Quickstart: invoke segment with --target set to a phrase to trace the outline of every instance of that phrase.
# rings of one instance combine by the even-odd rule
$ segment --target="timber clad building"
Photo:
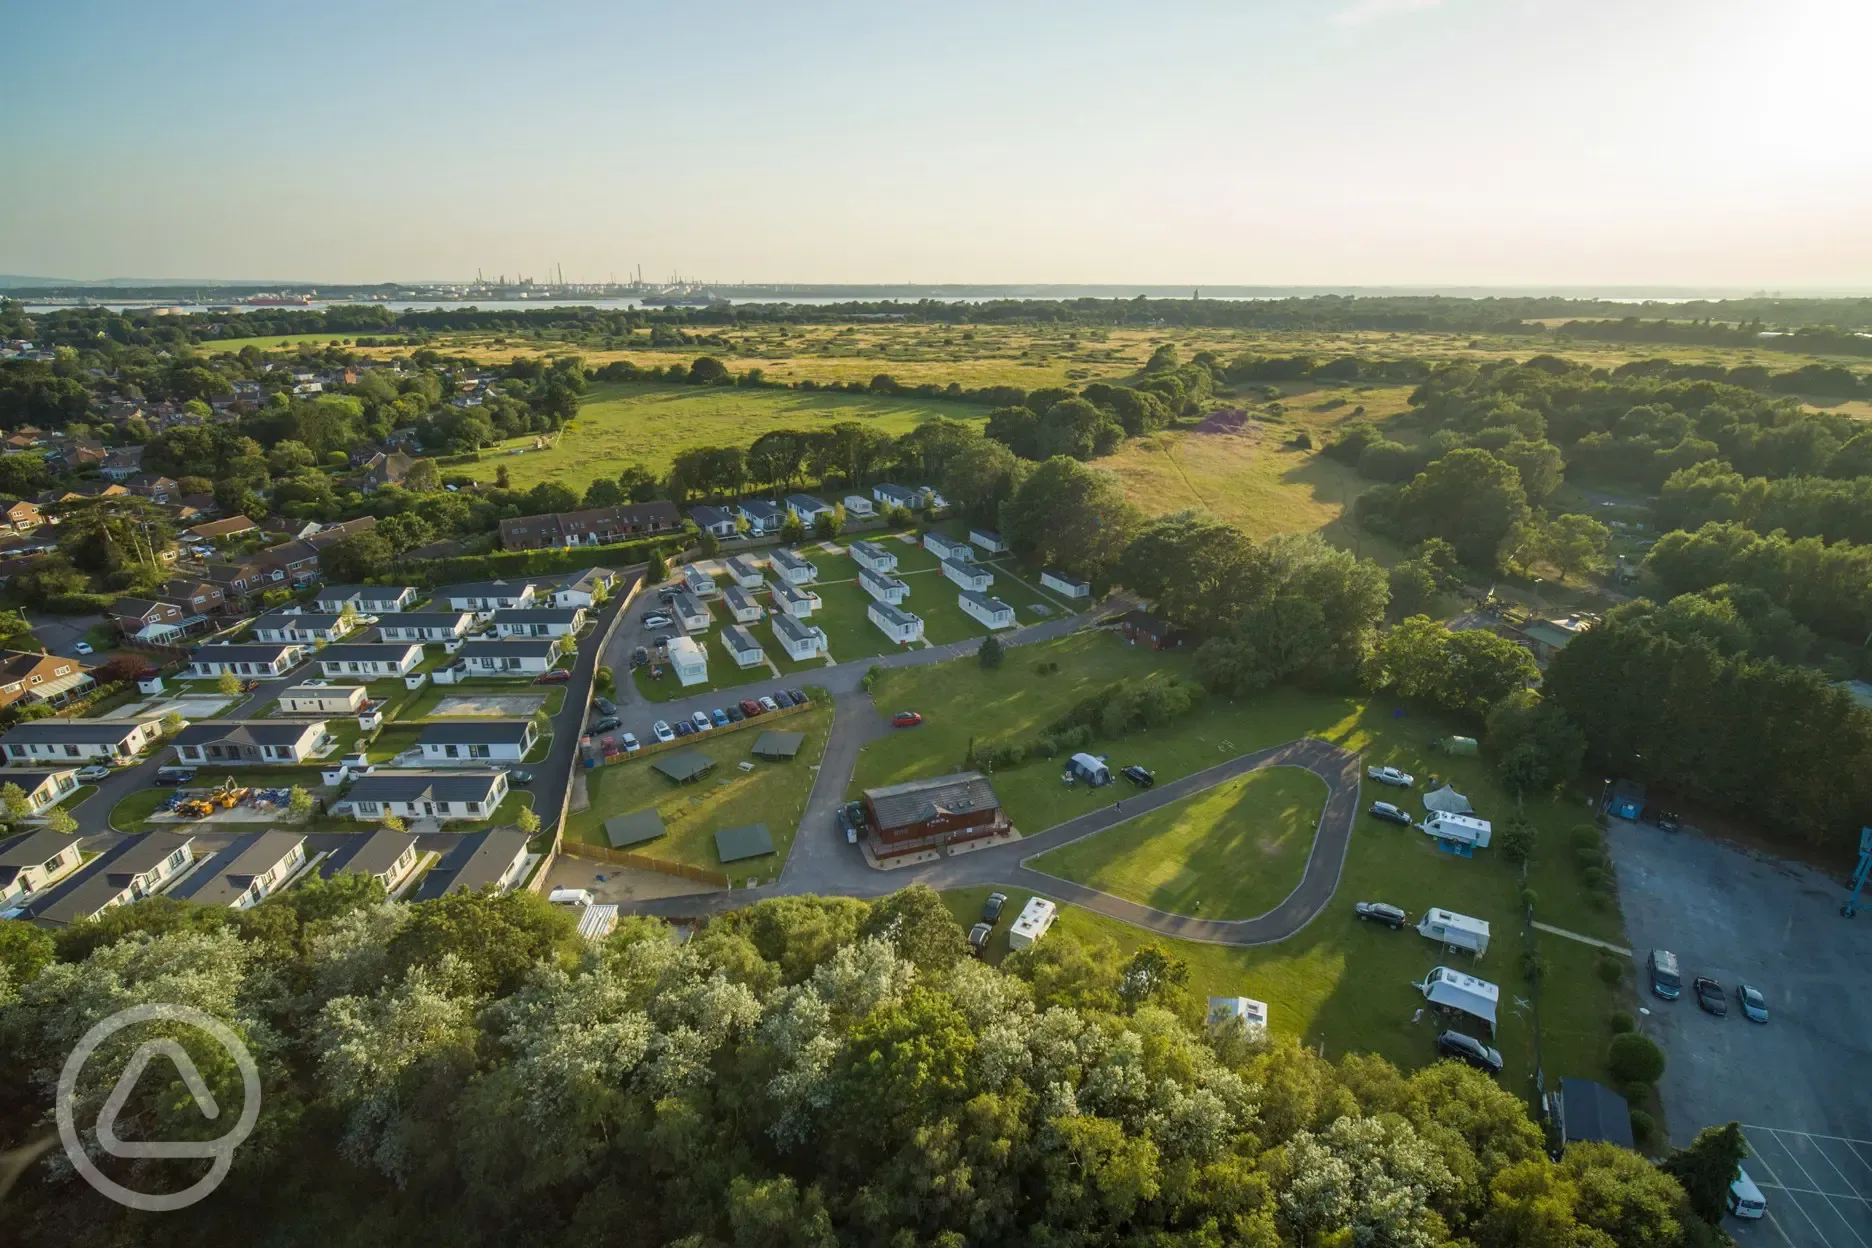
[[[939,848],[957,843],[998,835],[1012,829],[988,778],[977,772],[966,772],[863,791],[863,795],[874,852],[880,857]]]

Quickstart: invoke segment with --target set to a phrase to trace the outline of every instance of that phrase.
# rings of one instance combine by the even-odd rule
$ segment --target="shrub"
[[[982,668],[991,670],[999,668],[1004,660],[1004,647],[997,637],[991,634],[983,638],[978,649],[978,659]]]
[[[1617,1090],[1622,1097],[1627,1100],[1629,1106],[1638,1107],[1648,1103],[1653,1090],[1652,1085],[1647,1083],[1635,1081],[1621,1084]]]
[[[1629,1033],[1634,1030],[1635,1023],[1631,1013],[1624,1011],[1613,1011],[1609,1017],[1608,1025],[1614,1036]]]
[[[866,670],[861,680],[861,685],[867,693],[871,692],[880,676],[882,670],[876,666]]]
[[[1649,1149],[1656,1142],[1657,1130],[1656,1124],[1651,1115],[1641,1110],[1633,1109],[1630,1113],[1630,1123],[1635,1145],[1640,1151]]]
[[[1519,895],[1520,903],[1525,910],[1530,911],[1536,908],[1538,901],[1537,893],[1531,889],[1523,889]]]
[[[1601,890],[1606,888],[1609,882],[1609,876],[1603,868],[1597,867],[1587,867],[1581,873],[1582,878],[1588,889]]]
[[[1523,977],[1531,984],[1537,984],[1547,975],[1548,963],[1544,956],[1534,949],[1523,952],[1521,960]]]
[[[1602,868],[1607,864],[1603,851],[1596,849],[1582,849],[1576,850],[1576,861],[1581,869]]]
[[[594,684],[601,693],[610,694],[615,692],[615,678],[612,669],[607,665],[601,665],[596,668],[594,679]]]
[[[1535,843],[1534,828],[1526,822],[1517,820],[1509,823],[1504,829],[1497,843],[1501,853],[1508,861],[1518,866],[1525,864],[1531,859]]]
[[[1602,834],[1598,828],[1590,824],[1575,826],[1568,835],[1570,840],[1575,849],[1588,849],[1599,850],[1602,845]]]
[[[1608,1047],[1607,1058],[1607,1069],[1615,1081],[1621,1084],[1637,1083],[1652,1084],[1664,1073],[1666,1061],[1664,1052],[1646,1036],[1634,1031],[1615,1036]]]
[[[1615,955],[1602,951],[1596,961],[1596,972],[1603,982],[1609,985],[1617,984],[1623,978],[1624,970],[1620,959]],[[1629,1024],[1624,1030],[1630,1030]]]

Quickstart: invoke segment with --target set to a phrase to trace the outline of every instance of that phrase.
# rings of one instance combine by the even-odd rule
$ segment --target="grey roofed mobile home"
[[[416,835],[387,828],[379,828],[371,832],[352,836],[320,864],[320,874],[327,879],[346,871],[372,875],[390,884],[398,877],[397,867],[417,843]]]
[[[124,742],[138,731],[140,725],[134,721],[98,721],[47,719],[17,724],[4,733],[5,744],[64,744],[69,743],[116,744]]]
[[[483,720],[435,721],[421,725],[419,743],[423,745],[524,744],[535,734],[532,721],[525,719],[481,719]]]
[[[212,906],[251,906],[273,892],[305,861],[304,834],[284,829],[269,829],[240,836],[207,860],[168,894],[176,899]]]
[[[91,917],[111,906],[152,894],[194,859],[193,839],[159,831],[125,838],[36,899],[25,916],[44,927],[64,927]]]
[[[387,641],[417,641],[444,640],[462,636],[473,623],[473,613],[466,611],[450,610],[427,612],[402,612],[380,622],[379,630]]]
[[[486,831],[461,835],[459,842],[424,877],[416,900],[432,900],[457,891],[476,891],[489,885],[512,884],[517,862],[527,851],[527,836],[514,829],[491,829]]]
[[[359,801],[405,803],[427,801],[474,803],[487,803],[499,786],[500,773],[492,771],[379,771],[359,777],[336,805],[354,805]]]

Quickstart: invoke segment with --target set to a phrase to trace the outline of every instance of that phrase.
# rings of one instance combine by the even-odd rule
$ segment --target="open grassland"
[[[1184,799],[1044,855],[1028,864],[1036,869],[1168,912],[1220,919],[1251,918],[1273,909],[1300,883],[1327,794],[1321,779],[1301,769],[1281,768],[1256,772]]]
[[[264,352],[292,350],[302,347],[322,347],[333,344],[353,346],[360,336],[385,344],[381,347],[360,349],[366,354],[391,353],[408,349],[407,341],[394,334],[379,335],[355,331],[338,333],[320,332],[208,340],[196,345],[196,349],[205,354],[237,353],[250,346]]]

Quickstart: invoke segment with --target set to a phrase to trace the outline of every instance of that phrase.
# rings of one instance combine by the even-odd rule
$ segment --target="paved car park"
[[[1664,1048],[1669,1063],[1660,1086],[1672,1144],[1686,1144],[1702,1127],[1734,1120],[1743,1123],[1753,1155],[1744,1165],[1767,1199],[1768,1215],[1756,1223],[1727,1217],[1723,1228],[1744,1244],[1807,1248],[1872,1248],[1872,997],[1867,967],[1872,950],[1872,922],[1840,917],[1841,885],[1811,869],[1698,836],[1613,820],[1610,841],[1631,946],[1643,980],[1646,951],[1661,947],[1677,954],[1684,982],[1683,996],[1668,1003],[1641,989],[1639,1025]],[[1699,1009],[1689,983],[1699,974],[1719,980],[1727,992],[1728,1015],[1718,1018]],[[1740,981],[1760,988],[1767,998],[1771,1019],[1763,1025],[1745,1019],[1734,995]]]

